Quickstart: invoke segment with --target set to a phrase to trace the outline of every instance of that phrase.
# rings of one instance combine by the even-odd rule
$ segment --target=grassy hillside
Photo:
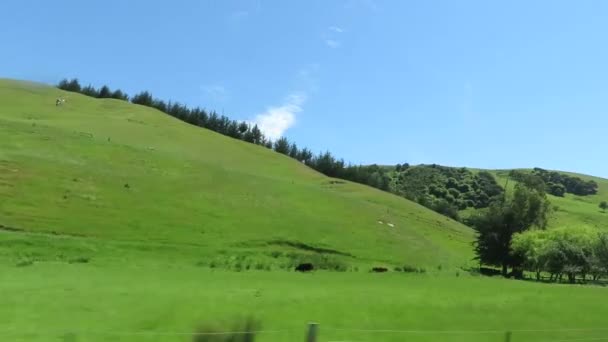
[[[601,201],[608,201],[608,180],[606,179],[579,174],[562,172],[585,180],[594,180],[598,185],[598,191],[596,195],[578,196],[568,193],[563,197],[548,195],[549,199],[555,210],[554,211],[549,222],[549,228],[554,227],[590,227],[608,230],[608,214],[601,211],[598,206]],[[496,177],[501,185],[507,184],[507,176],[511,170],[493,170],[492,172]],[[510,181],[511,187],[514,183]]]
[[[306,322],[320,322],[319,341],[504,341],[506,330],[513,330],[512,342],[541,341],[599,340],[605,338],[605,289],[599,287],[555,285],[472,276],[450,268],[471,261],[472,230],[407,200],[360,185],[328,178],[283,155],[188,125],[156,111],[115,100],[97,100],[32,83],[0,80],[0,337],[1,341],[142,341],[192,341],[191,333],[202,324],[220,321],[219,331],[233,331],[233,317],[252,315],[263,324],[256,342],[303,341]],[[598,198],[561,198],[575,223],[586,214],[599,224],[603,217],[591,203],[606,197],[606,180],[601,180]],[[279,270],[300,258],[309,258],[329,264],[359,267],[360,272],[320,272],[304,274]],[[379,274],[364,272],[371,265],[384,264],[426,266],[426,274]],[[55,107],[54,99],[61,94],[69,99],[63,107]],[[557,211],[558,219],[571,219],[565,212]],[[245,271],[230,272],[219,268]]]
[[[352,264],[366,263],[409,264],[423,266],[460,265],[472,258],[470,243],[473,235],[470,229],[407,200],[361,185],[330,179],[283,155],[186,124],[152,109],[113,99],[95,99],[34,83],[0,80],[0,218],[4,233],[0,235],[0,251],[12,261],[27,256],[41,260],[62,259],[71,249],[67,246],[79,246],[74,253],[97,259],[116,255],[124,248],[150,253],[146,258],[188,258],[205,263],[218,258],[233,262],[245,258],[270,260],[320,254]],[[68,99],[65,105],[56,107],[54,101],[59,95]],[[63,249],[48,248],[56,245],[65,245]],[[24,247],[18,249],[12,248],[17,242]]]

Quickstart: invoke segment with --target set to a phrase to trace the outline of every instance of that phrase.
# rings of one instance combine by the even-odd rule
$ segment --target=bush
[[[70,264],[75,263],[87,263],[91,260],[90,259],[89,257],[76,257],[78,258],[71,259],[68,261]]]
[[[271,251],[270,253],[271,257],[276,258],[278,258],[283,255],[283,253],[279,251]]]
[[[28,258],[20,260],[16,263],[17,268],[18,267],[24,267],[33,265],[34,261]]]
[[[404,265],[402,268],[403,272],[410,273],[416,273],[418,269],[416,267],[408,265]]]

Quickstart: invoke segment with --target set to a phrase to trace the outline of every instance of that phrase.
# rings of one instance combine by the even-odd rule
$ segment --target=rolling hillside
[[[385,263],[391,265],[407,264],[424,266],[461,265],[472,259],[471,242],[474,235],[470,229],[405,199],[365,186],[328,178],[289,158],[261,147],[239,141],[181,122],[150,108],[110,99],[101,100],[61,91],[50,86],[20,81],[0,80],[0,198],[0,255],[4,254],[10,262],[25,256],[41,261],[85,256],[97,260],[116,258],[135,258],[136,253],[145,253],[147,260],[155,258],[177,262],[248,258],[270,260],[286,254],[292,259],[314,255],[341,260],[351,265]],[[63,95],[68,101],[62,106],[55,106],[55,98]]]
[[[549,228],[556,227],[588,227],[608,230],[608,214],[601,211],[598,206],[601,201],[608,201],[608,180],[606,179],[585,175],[558,171],[562,173],[578,177],[584,180],[594,180],[598,185],[598,191],[596,195],[579,196],[567,193],[564,197],[560,197],[548,195],[550,201],[554,208],[549,224]],[[491,170],[490,172],[494,174],[501,185],[507,184],[507,176],[511,170]],[[509,183],[513,185],[512,179]],[[512,187],[508,186],[509,190]]]

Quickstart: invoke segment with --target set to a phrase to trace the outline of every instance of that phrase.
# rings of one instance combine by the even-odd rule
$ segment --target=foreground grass
[[[262,329],[270,332],[259,334],[259,341],[303,341],[306,322],[313,321],[321,323],[320,341],[503,341],[505,330],[514,330],[513,341],[550,341],[580,338],[603,338],[608,331],[566,330],[571,329],[604,329],[608,307],[603,304],[606,288],[542,284],[450,274],[409,275],[400,273],[374,274],[361,272],[300,274],[291,272],[267,272],[257,271],[237,272],[215,271],[205,268],[182,266],[159,266],[76,264],[42,262],[26,267],[0,265],[0,333],[2,341],[191,341],[189,334],[204,322],[229,321],[235,317],[254,316],[262,322]],[[411,332],[367,332],[358,330],[407,330]],[[231,324],[225,324],[225,330],[230,330]]]

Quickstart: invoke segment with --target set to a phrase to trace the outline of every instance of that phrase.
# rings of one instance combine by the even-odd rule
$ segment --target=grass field
[[[608,309],[603,300],[606,295],[606,288],[547,284],[449,274],[408,275],[401,273],[386,274],[319,272],[312,274],[255,271],[229,272],[189,267],[143,267],[135,265],[55,264],[45,263],[25,267],[1,266],[3,280],[0,284],[0,339],[7,341],[190,341],[188,334],[203,322],[230,322],[236,317],[252,315],[262,322],[260,329],[271,332],[259,334],[259,341],[304,341],[306,322],[313,321],[320,323],[319,341],[504,341],[504,330],[514,330],[512,341],[563,341],[608,338],[605,321]],[[422,330],[418,332],[361,331],[355,330]],[[232,331],[231,323],[225,323],[223,331]]]
[[[259,341],[303,341],[306,322],[320,322],[320,341],[504,341],[504,331],[513,330],[513,341],[560,341],[608,338],[605,322],[608,306],[603,305],[605,287],[554,285],[471,276],[458,268],[471,264],[473,234],[471,229],[402,198],[353,183],[332,180],[287,157],[183,123],[151,109],[114,100],[96,100],[34,83],[0,80],[0,341],[190,341],[195,327],[206,322],[231,322],[234,317],[252,315],[262,322]],[[568,197],[557,201],[556,223],[602,225],[606,216],[590,203],[607,197],[606,181],[601,180],[599,195],[582,200]],[[367,272],[371,266],[400,266],[405,264],[426,269],[426,274],[396,273],[374,274]],[[303,275],[292,271],[294,263],[306,260],[345,272],[321,271]],[[69,99],[63,107],[56,107],[53,100],[61,94]],[[231,323],[223,323],[222,330],[232,330]]]

